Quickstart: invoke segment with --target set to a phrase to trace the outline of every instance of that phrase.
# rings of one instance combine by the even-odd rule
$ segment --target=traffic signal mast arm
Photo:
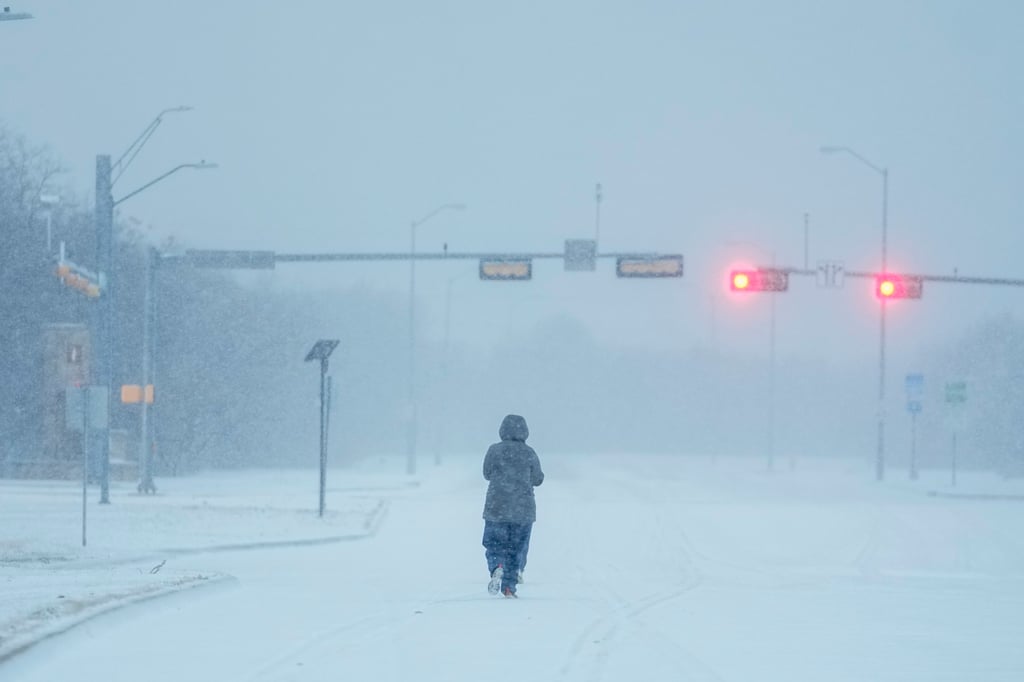
[[[192,250],[188,250],[181,256],[162,256],[163,260],[176,261],[199,267],[238,269],[272,269],[279,263],[327,262],[340,261],[402,261],[459,260],[522,261],[536,259],[566,259],[566,252],[533,252],[511,253],[479,252],[417,252],[323,253],[289,254],[269,251]],[[594,253],[594,258],[624,261],[635,270],[642,270],[645,264],[657,275],[681,276],[683,258],[682,254],[666,254],[645,252]]]
[[[844,271],[844,277],[871,279],[876,280],[876,293],[888,297],[920,298],[920,286],[927,281],[960,284],[972,284],[1006,286],[1024,286],[1024,278],[967,277],[958,275],[940,275],[897,273],[882,273],[871,271]],[[792,267],[758,267],[730,271],[730,288],[735,291],[765,291],[774,290],[766,287],[754,288],[754,280],[759,277],[786,277],[790,275],[816,277],[818,271],[809,269]],[[908,295],[905,290],[902,296],[896,296],[902,283],[903,287],[918,288],[912,295]],[[887,293],[878,290],[888,281],[894,287]],[[746,282],[735,279],[746,276]],[[785,289],[773,289],[779,291]]]
[[[493,260],[564,259],[565,254],[561,252],[490,253],[482,252],[443,252],[439,253],[419,252],[412,254],[405,252],[397,253],[335,253],[313,254],[284,254],[276,253],[272,256],[277,263],[298,262],[349,261],[382,260],[445,260],[450,259]],[[681,259],[679,254],[635,253],[597,253],[594,258],[605,259]]]
[[[927,281],[966,284],[977,284],[1011,286],[1024,286],[1024,279],[1010,278],[976,277],[965,277],[957,275],[940,275],[889,273],[894,277],[917,280],[923,282]],[[856,272],[846,271],[845,276],[849,277],[872,278],[882,277],[882,273],[868,272]]]

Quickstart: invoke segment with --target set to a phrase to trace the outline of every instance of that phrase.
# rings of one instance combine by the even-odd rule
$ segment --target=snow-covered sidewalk
[[[85,544],[83,548],[83,495],[81,481],[0,480],[0,662],[37,641],[121,605],[231,578],[205,570],[196,555],[204,552],[353,540],[372,534],[386,511],[386,497],[414,485],[409,479],[386,473],[328,472],[325,515],[318,516],[319,474],[314,470],[212,472],[194,476],[158,479],[158,495],[138,495],[134,482],[111,483],[110,504],[98,505],[98,488],[89,485],[85,506]]]

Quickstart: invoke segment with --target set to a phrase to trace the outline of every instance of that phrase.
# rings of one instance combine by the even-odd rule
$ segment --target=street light
[[[411,475],[416,473],[417,408],[417,400],[415,387],[416,377],[416,365],[415,304],[416,229],[440,213],[446,210],[465,210],[467,205],[460,203],[447,203],[441,205],[429,212],[419,219],[411,222],[410,227],[410,283],[409,306],[409,361],[410,365],[408,393],[410,415],[409,416],[407,451],[407,473]]]
[[[880,481],[884,479],[885,388],[886,307],[887,300],[884,296],[879,298],[880,304],[880,337],[879,370],[878,427],[876,461],[876,480]],[[888,195],[888,168],[876,165],[849,147],[841,146],[821,146],[820,151],[825,154],[847,153],[882,177],[882,209],[881,226],[882,230],[881,253],[881,273],[887,273],[887,217]]]
[[[216,164],[208,164],[204,161],[197,164],[182,164],[176,167],[115,201],[112,195],[113,183],[120,177],[155,131],[165,114],[174,111],[187,111],[189,107],[180,106],[162,110],[113,165],[109,155],[96,155],[96,172],[95,214],[96,222],[96,266],[101,276],[106,278],[104,289],[94,313],[95,345],[98,350],[93,368],[93,384],[108,387],[112,384],[113,364],[113,332],[112,328],[114,287],[113,252],[114,248],[113,229],[113,211],[115,206],[138,194],[183,168],[215,168]],[[99,451],[101,464],[101,504],[109,504],[109,433],[104,431]],[[146,444],[146,404],[144,400],[142,407],[141,475],[148,477],[148,461]],[[148,375],[148,339],[144,339],[143,375]],[[151,487],[151,481],[144,478],[140,485],[147,484]],[[115,168],[119,169],[117,177],[112,176]],[[148,376],[144,376],[144,386],[148,384]]]
[[[176,172],[186,168],[203,170],[204,169],[215,169],[219,167],[217,163],[209,163],[204,160],[197,163],[190,163],[180,164],[126,195],[114,201],[112,205],[116,206],[130,198],[138,194]]]

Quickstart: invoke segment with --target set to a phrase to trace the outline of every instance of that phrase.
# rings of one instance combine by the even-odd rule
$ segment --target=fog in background
[[[565,240],[596,235],[595,184],[601,183],[600,251],[683,253],[687,270],[682,280],[618,280],[612,261],[600,261],[595,272],[565,272],[558,260],[536,261],[531,282],[479,282],[474,260],[419,263],[415,272],[420,461],[453,452],[484,451],[508,411],[526,415],[538,451],[637,451],[776,456],[778,463],[825,455],[875,456],[880,317],[870,281],[848,279],[842,290],[819,289],[812,277],[791,277],[789,292],[775,295],[775,382],[770,382],[771,295],[729,293],[725,274],[735,265],[812,266],[822,259],[842,261],[850,271],[880,266],[882,178],[850,155],[821,155],[821,145],[846,145],[890,172],[888,268],[895,272],[1022,278],[1024,147],[1024,52],[1018,40],[1024,9],[1012,2],[713,3],[431,3],[73,2],[18,2],[35,19],[0,25],[0,122],[59,156],[67,199],[91,208],[96,154],[119,155],[160,110],[184,104],[195,110],[169,114],[114,192],[118,197],[180,163],[216,162],[218,170],[179,173],[119,207],[118,218],[139,240],[168,249],[265,249],[284,253],[408,251],[411,224],[445,203],[465,203],[465,211],[445,210],[416,228],[419,251],[559,252]],[[316,461],[318,373],[301,359],[317,338],[341,339],[333,360],[332,462],[404,451],[407,419],[409,263],[279,265],[275,272],[229,275],[244,293],[222,298],[217,287],[182,293],[190,273],[161,273],[159,374],[171,384],[156,411],[163,428],[208,429],[203,440],[176,439],[170,466]],[[887,358],[887,448],[892,466],[905,466],[911,436],[902,383],[909,372],[925,374],[925,409],[918,421],[919,455],[925,465],[945,465],[951,433],[943,400],[944,382],[966,379],[969,395],[961,445],[967,465],[1017,467],[1024,456],[1022,289],[926,283],[923,299],[889,304]],[[119,381],[137,382],[135,347],[125,346]],[[222,322],[220,337],[192,324],[199,311]],[[125,306],[125,325],[138,320]]]

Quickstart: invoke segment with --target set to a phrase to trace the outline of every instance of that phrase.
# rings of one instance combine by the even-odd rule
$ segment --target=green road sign
[[[961,404],[967,402],[966,389],[966,381],[957,381],[955,382],[946,382],[945,387],[946,404]]]

